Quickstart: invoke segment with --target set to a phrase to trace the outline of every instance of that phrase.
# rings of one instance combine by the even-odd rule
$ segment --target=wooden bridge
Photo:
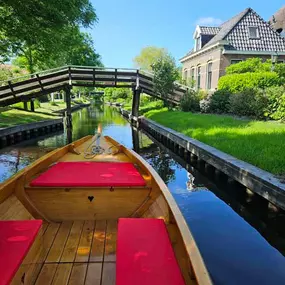
[[[70,109],[70,91],[73,86],[90,87],[103,87],[126,88],[133,88],[133,102],[132,115],[138,117],[138,112],[140,95],[142,92],[160,99],[167,100],[175,104],[177,104],[188,88],[182,85],[176,84],[172,94],[168,94],[167,98],[162,97],[155,93],[154,89],[153,74],[141,70],[135,69],[104,68],[76,66],[66,66],[59,68],[45,71],[0,82],[0,107],[7,106],[19,102],[26,102],[31,101],[31,107],[33,110],[33,99],[57,91],[62,90],[66,90],[67,110]]]

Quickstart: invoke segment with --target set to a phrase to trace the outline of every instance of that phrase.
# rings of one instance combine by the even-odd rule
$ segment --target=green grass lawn
[[[237,119],[229,116],[225,116],[206,114],[195,114],[176,111],[169,111],[165,109],[153,110],[146,113],[145,116],[161,124],[214,147],[272,173],[284,177],[285,175],[285,124],[274,122],[268,122],[256,121]]]
[[[31,123],[44,120],[52,119],[56,119],[57,117],[44,114],[35,113],[29,112],[13,109],[2,112],[0,112],[0,128],[15,126],[20,124]]]

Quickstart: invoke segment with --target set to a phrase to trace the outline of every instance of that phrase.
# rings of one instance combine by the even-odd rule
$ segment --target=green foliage
[[[189,111],[193,112],[197,112],[200,111],[200,107],[199,103],[200,99],[201,98],[199,93],[194,90],[190,89],[184,94],[180,102],[180,109],[185,112],[189,112]]]
[[[48,103],[52,106],[57,106],[57,103],[53,101],[51,101]]]
[[[271,71],[271,63],[268,61],[264,62],[263,63],[261,58],[251,58],[244,61],[242,61],[238,63],[234,64],[231,65],[226,68],[226,73],[227,75],[232,74],[238,74],[250,72],[262,72]]]
[[[132,97],[132,90],[128,88],[113,88],[109,87],[111,88],[105,88],[104,91],[104,100],[110,102],[116,102],[121,103],[126,102],[124,103],[131,101]],[[119,102],[120,100],[121,98],[121,102]]]
[[[1,6],[0,15],[1,26],[0,27],[0,53],[4,61],[12,57],[21,57],[16,60],[17,66],[24,66],[28,71],[32,73],[43,66],[48,67],[54,67],[55,65],[66,64],[74,59],[78,59],[93,63],[98,61],[98,56],[95,52],[93,46],[90,41],[84,33],[80,32],[80,27],[90,27],[97,21],[97,17],[94,8],[89,0],[80,0],[68,1],[70,0],[54,1],[26,0],[25,1],[15,0],[10,1],[4,1]]]
[[[263,89],[267,87],[275,86],[279,86],[282,82],[282,80],[281,80],[276,72],[246,72],[248,73],[235,74],[231,74],[223,76],[219,79],[218,85],[218,89],[222,89],[231,91],[233,93],[240,92],[246,89],[255,88],[261,88]]]
[[[265,116],[271,118],[275,120],[284,120],[285,118],[285,89],[284,85],[279,87],[272,87],[267,89],[266,91],[266,95],[268,99],[268,104],[266,109],[264,113]]]
[[[229,110],[229,99],[231,94],[229,91],[225,90],[218,90],[208,97],[209,103],[209,105],[208,112],[221,114],[223,113],[227,113]]]
[[[143,48],[138,56],[137,56],[133,59],[134,65],[138,68],[139,68],[150,71],[152,70],[152,66],[159,58],[168,57],[168,53],[166,49],[153,46],[150,46]]]
[[[258,118],[263,118],[264,114],[264,112],[268,104],[268,100],[266,96],[264,91],[255,89],[247,89],[242,92],[243,93],[238,93],[232,94],[229,98],[229,112],[230,112],[236,115],[243,116],[252,116]]]
[[[152,66],[154,74],[154,91],[163,98],[167,98],[168,94],[172,93],[174,88],[174,83],[178,78],[179,75],[176,67],[174,58],[169,55],[170,56],[164,57],[160,57]],[[169,105],[165,99],[165,106],[169,107]]]

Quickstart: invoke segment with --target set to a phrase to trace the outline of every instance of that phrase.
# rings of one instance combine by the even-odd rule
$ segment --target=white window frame
[[[206,90],[211,90],[212,88],[213,71],[213,63],[212,61],[208,61],[207,64],[207,69],[206,84]],[[211,83],[209,88],[209,66],[211,63]]]
[[[258,26],[248,26],[248,31],[249,39],[260,39],[260,35],[259,28]],[[250,34],[250,28],[255,28],[256,30],[256,37],[252,37]]]
[[[202,66],[200,63],[198,66],[197,64],[197,80],[196,78],[197,82],[197,90],[201,89],[201,79],[202,71],[201,73],[202,69],[201,70]],[[200,68],[200,72],[199,74],[199,70]]]

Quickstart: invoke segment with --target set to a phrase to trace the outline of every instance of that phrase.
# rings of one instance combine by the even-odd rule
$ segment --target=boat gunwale
[[[134,151],[120,144],[112,138],[106,135],[105,138],[118,146],[122,147],[124,153],[132,159],[134,158],[142,164],[145,169],[150,173],[152,178],[156,181],[174,217],[180,233],[187,253],[194,271],[194,273],[199,285],[212,285],[213,283],[207,268],[205,264],[199,249],[193,235],[188,225],[173,196],[165,183],[162,179],[154,169],[147,161]]]

